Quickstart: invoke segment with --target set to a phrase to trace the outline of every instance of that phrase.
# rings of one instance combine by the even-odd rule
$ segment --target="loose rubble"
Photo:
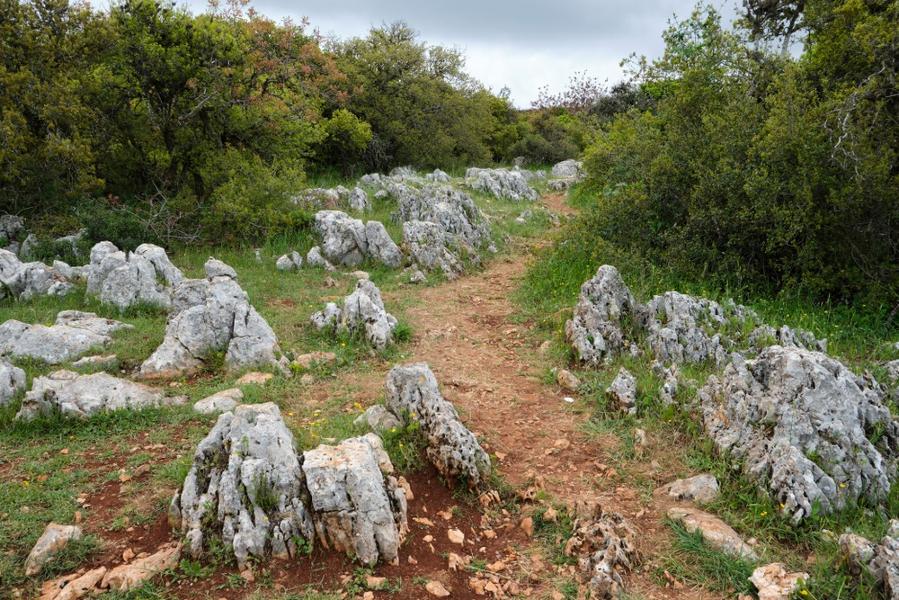
[[[756,568],[748,580],[757,588],[759,600],[790,600],[795,592],[799,590],[801,583],[808,580],[809,574],[802,572],[788,572],[784,564],[780,563],[773,563]]]
[[[84,375],[65,370],[59,370],[45,376],[35,377],[31,390],[26,393],[20,409],[15,418],[21,421],[30,421],[42,415],[49,415],[57,412],[68,417],[85,418],[100,412],[128,409],[142,409],[166,405],[181,404],[185,401],[184,397],[166,397],[163,393],[141,384],[114,377],[106,373],[96,373]]]
[[[578,557],[578,565],[580,580],[589,586],[591,598],[612,600],[620,596],[625,586],[625,577],[636,567],[640,560],[636,545],[637,533],[633,525],[620,514],[613,512],[605,512],[597,502],[581,500],[577,503],[573,534],[566,543],[564,550],[565,556]]]
[[[252,306],[246,293],[237,282],[234,270],[220,261],[211,258],[205,265],[207,278],[203,280],[185,280],[173,290],[172,312],[169,317],[163,342],[140,367],[139,374],[144,378],[171,377],[194,371],[202,366],[204,360],[212,353],[225,351],[225,367],[230,370],[264,366],[281,367],[280,351],[276,337],[266,321]]]
[[[39,324],[31,325],[15,320],[9,320],[0,325],[0,355],[20,359],[32,359],[39,360],[51,365],[59,364],[73,360],[93,349],[103,347],[112,341],[111,334],[124,329],[129,329],[133,326],[117,321],[98,317],[93,313],[69,310],[59,312],[54,325],[46,326]]]
[[[40,296],[65,296],[74,289],[73,281],[81,277],[82,272],[81,268],[74,268],[61,261],[56,261],[52,267],[40,262],[22,262],[12,251],[0,249],[0,299],[8,297],[24,301]]]
[[[743,463],[744,472],[765,488],[795,523],[812,514],[813,506],[820,514],[838,510],[863,498],[874,504],[885,499],[896,476],[896,461],[899,456],[899,426],[884,403],[885,390],[870,378],[856,375],[838,361],[822,353],[793,347],[769,346],[756,359],[745,361],[736,356],[720,377],[711,376],[699,393],[705,429],[720,451]]]
[[[386,312],[380,292],[376,285],[368,279],[362,279],[357,282],[356,289],[344,299],[342,307],[338,307],[335,303],[328,303],[324,309],[312,315],[310,320],[315,327],[320,330],[328,328],[338,331],[361,335],[368,344],[377,349],[384,349],[393,339],[393,333],[397,325],[396,319],[390,314]]]
[[[203,554],[208,532],[214,531],[234,554],[241,569],[251,557],[263,558],[268,551],[276,558],[296,557],[298,541],[313,544],[317,538],[326,548],[350,553],[363,563],[373,565],[379,560],[394,561],[407,528],[405,493],[391,474],[393,469],[379,439],[372,435],[346,440],[338,446],[320,446],[303,454],[297,454],[292,435],[284,423],[276,404],[243,405],[221,415],[215,426],[197,448],[192,468],[170,506],[170,523],[185,534],[190,555],[197,558]]]
[[[405,424],[410,418],[416,420],[427,438],[428,445],[426,451],[427,456],[441,474],[448,478],[462,480],[470,487],[476,487],[489,475],[491,468],[490,458],[480,445],[472,432],[463,425],[453,405],[441,396],[436,378],[426,363],[415,363],[393,367],[388,375],[386,383],[387,399],[386,408]]]

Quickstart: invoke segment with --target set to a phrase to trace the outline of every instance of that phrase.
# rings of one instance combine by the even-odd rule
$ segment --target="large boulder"
[[[66,274],[40,262],[21,262],[14,252],[0,248],[0,298],[9,297],[21,300],[28,300],[40,296],[60,296],[68,294],[74,287]]]
[[[469,195],[448,185],[427,185],[417,193],[400,200],[395,217],[399,222],[416,221],[425,221],[437,224],[446,234],[450,243],[467,248],[473,251],[489,242],[490,230],[486,218]]]
[[[73,360],[93,349],[104,346],[112,341],[111,334],[122,329],[133,328],[130,325],[109,319],[97,317],[96,314],[77,311],[61,311],[57,316],[55,324],[49,327],[39,324],[31,325],[15,320],[10,320],[0,325],[0,354],[18,359],[35,359],[50,364],[58,364]]]
[[[745,473],[765,488],[793,521],[798,522],[812,514],[814,507],[821,513],[829,513],[862,500],[875,503],[885,500],[896,476],[896,461],[899,456],[899,426],[884,403],[885,391],[870,378],[857,376],[838,361],[822,353],[794,347],[769,346],[756,359],[745,361],[736,356],[720,377],[711,376],[699,393],[705,429],[721,452],[742,463]]]
[[[387,266],[393,268],[397,268],[401,266],[403,261],[403,255],[399,248],[389,235],[384,225],[378,221],[368,221],[365,226],[366,239],[367,245],[367,252],[370,258]]]
[[[426,363],[415,363],[393,367],[387,376],[386,385],[387,397],[386,406],[402,423],[411,418],[416,420],[427,438],[427,456],[441,474],[448,478],[464,481],[469,487],[475,487],[482,483],[491,471],[490,458],[480,445],[473,433],[464,426],[454,406],[442,396],[435,376]]]
[[[490,195],[496,198],[517,201],[535,201],[538,197],[538,193],[529,184],[525,175],[520,170],[496,169],[487,169],[469,168],[466,173],[466,179],[469,186],[473,189]]]
[[[114,305],[123,311],[130,307],[145,304],[168,308],[171,302],[171,288],[185,279],[180,270],[172,264],[163,248],[152,244],[142,244],[133,252],[126,253],[119,250],[111,242],[100,242],[93,247],[90,255],[91,261],[87,269],[87,289],[89,294],[97,295],[103,303]]]
[[[198,369],[208,357],[217,352],[225,352],[225,366],[229,370],[263,366],[278,366],[280,350],[274,333],[266,321],[252,306],[246,293],[234,278],[232,269],[220,261],[211,258],[206,264],[207,279],[203,280],[185,280],[172,292],[180,311],[170,314],[163,342],[141,366],[140,375],[147,378],[176,376]]]
[[[26,387],[26,373],[21,369],[0,358],[0,407],[7,405],[13,397]]]
[[[344,266],[356,266],[362,263],[367,255],[367,244],[365,226],[361,220],[355,219],[343,212],[335,210],[326,210],[316,213],[314,224],[315,230],[322,240],[321,250],[325,258],[332,263]]]
[[[126,409],[141,409],[183,403],[184,397],[166,397],[163,393],[143,385],[102,373],[83,375],[68,370],[61,370],[34,379],[31,390],[26,393],[21,408],[15,419],[22,421],[30,421],[41,415],[60,413],[65,416],[83,418],[102,412]]]
[[[233,554],[241,568],[252,558],[263,558],[269,553],[278,558],[293,557],[319,540],[325,547],[353,555],[361,562],[371,566],[380,560],[395,561],[407,528],[406,497],[391,473],[393,469],[378,437],[372,434],[347,440],[336,446],[320,446],[303,454],[297,454],[292,434],[286,426],[276,405],[268,403],[257,405],[243,405],[221,415],[213,429],[198,445],[192,466],[181,488],[172,499],[169,514],[171,524],[186,536],[188,553],[198,559],[209,545],[208,535],[216,535]]]
[[[307,483],[315,528],[320,542],[327,548],[353,556],[363,564],[373,565],[380,561],[397,562],[399,547],[408,531],[406,496],[393,474],[393,468],[378,435],[368,434],[362,437],[348,439],[335,446],[321,445],[303,454],[302,467]]]
[[[453,279],[463,272],[464,268],[460,259],[450,248],[446,233],[438,224],[432,222],[412,220],[403,223],[404,245],[412,261],[420,268],[429,271],[440,269],[448,279]]]
[[[284,557],[297,555],[297,542],[312,542],[314,533],[313,522],[306,504],[305,479],[291,432],[286,426],[276,405],[266,404],[240,406],[219,416],[215,426],[197,447],[191,468],[181,487],[172,500],[169,513],[171,526],[184,534],[188,553],[198,559],[209,546],[208,535],[215,534],[232,551],[242,569],[251,557],[262,558],[269,550],[274,556]]]
[[[553,178],[568,179],[579,179],[584,176],[583,163],[574,159],[568,159],[555,164],[550,171]]]
[[[362,336],[365,341],[376,349],[383,349],[393,340],[393,332],[397,325],[396,319],[386,311],[379,290],[374,283],[367,279],[357,281],[356,289],[344,299],[342,308],[333,303],[328,303],[324,309],[312,315],[310,321],[319,329],[332,328],[337,331],[348,332]]]

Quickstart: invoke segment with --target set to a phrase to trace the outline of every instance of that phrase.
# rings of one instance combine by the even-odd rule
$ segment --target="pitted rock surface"
[[[635,377],[625,368],[621,366],[615,378],[606,390],[606,395],[615,408],[620,411],[630,415],[635,415],[637,411],[636,403],[637,385]]]
[[[322,240],[321,251],[323,256],[333,264],[352,267],[361,264],[367,255],[367,244],[365,227],[362,221],[351,217],[343,212],[335,210],[328,210],[316,212],[314,227],[316,232]]]
[[[584,176],[583,166],[582,162],[572,159],[568,159],[555,164],[552,168],[551,173],[553,178],[572,179],[578,179]]]
[[[590,587],[591,598],[610,600],[620,598],[625,586],[625,578],[636,567],[641,559],[636,546],[637,532],[633,525],[619,513],[611,512],[604,512],[598,503],[586,501],[579,501],[576,508],[576,519],[573,526],[574,532],[565,545],[564,552],[567,556],[578,558],[579,578]]]
[[[59,270],[39,262],[21,262],[16,254],[8,250],[0,249],[0,298],[10,297],[22,300],[28,300],[40,296],[63,296],[75,289],[69,275],[76,276],[74,271]]]
[[[13,365],[4,359],[0,359],[0,407],[7,405],[13,397],[26,387],[26,375],[24,370]]]
[[[382,349],[392,342],[394,331],[397,325],[396,319],[386,311],[380,292],[376,285],[368,279],[362,279],[357,282],[356,289],[344,299],[342,308],[333,303],[328,303],[323,310],[312,315],[310,321],[319,329],[332,328],[336,331],[344,331],[361,335],[366,342],[376,349]]]
[[[406,496],[392,472],[393,468],[378,435],[368,434],[361,437],[348,439],[335,446],[321,445],[303,454],[302,467],[307,483],[315,528],[319,541],[327,548],[352,555],[365,565],[373,565],[380,561],[393,562],[397,560],[399,548],[408,530]]]
[[[0,354],[18,359],[27,358],[39,360],[52,365],[73,360],[95,348],[104,346],[112,341],[111,334],[119,330],[132,327],[131,325],[108,319],[98,317],[93,313],[87,313],[79,311],[61,311],[57,316],[55,324],[50,327],[38,324],[32,325],[15,320],[10,320],[0,325]]]
[[[490,458],[481,447],[473,433],[462,424],[455,407],[442,396],[435,376],[426,363],[416,363],[393,367],[387,377],[386,386],[387,396],[386,407],[404,424],[413,417],[420,425],[427,438],[428,445],[426,452],[429,459],[444,477],[465,481],[469,487],[476,487],[489,475],[491,468]]]
[[[87,268],[88,293],[98,296],[102,302],[113,305],[122,310],[140,304],[149,304],[169,308],[171,301],[171,287],[181,282],[184,278],[180,270],[172,264],[163,248],[152,244],[142,244],[133,252],[125,253],[109,242],[100,242],[91,249],[91,261]]]
[[[161,392],[141,384],[114,377],[106,373],[96,373],[84,375],[65,370],[59,370],[48,375],[35,378],[32,384],[32,389],[26,393],[16,419],[22,421],[30,421],[41,415],[48,415],[58,412],[65,416],[83,418],[102,412],[126,409],[142,409],[184,403],[184,397],[167,397]]]
[[[220,261],[210,259],[206,264],[207,280],[185,280],[172,292],[179,310],[170,315],[163,342],[141,366],[140,375],[144,377],[169,377],[196,370],[211,353],[225,351],[225,366],[230,370],[263,366],[278,366],[280,350],[274,333],[265,320],[250,304],[248,296],[232,276],[233,270]]]
[[[520,171],[504,169],[487,169],[471,168],[466,171],[466,179],[469,186],[473,189],[490,195],[496,198],[517,201],[536,201],[539,194],[529,185],[527,177]]]
[[[745,361],[736,356],[720,377],[712,376],[699,392],[705,429],[720,451],[742,462],[747,475],[765,487],[792,520],[797,523],[811,514],[815,504],[822,513],[833,512],[862,499],[875,503],[885,499],[896,476],[896,461],[899,456],[899,426],[884,403],[885,391],[870,378],[857,376],[838,361],[822,353],[791,347],[769,346],[756,359]]]
[[[424,187],[416,193],[401,199],[395,217],[399,222],[418,221],[425,221],[437,224],[447,234],[447,243],[473,251],[489,242],[490,232],[486,218],[469,195],[448,185],[439,185],[433,184]]]
[[[445,232],[438,224],[427,221],[412,220],[403,223],[404,245],[412,261],[420,268],[429,271],[440,269],[448,279],[453,279],[463,272],[464,268],[458,256],[449,247],[450,243]]]

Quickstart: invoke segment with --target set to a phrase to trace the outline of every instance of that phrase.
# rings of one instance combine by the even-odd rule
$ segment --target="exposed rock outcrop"
[[[0,325],[0,355],[21,359],[25,358],[39,360],[52,365],[73,360],[93,349],[104,346],[112,340],[111,334],[122,329],[132,328],[131,325],[108,319],[97,317],[96,314],[77,311],[60,311],[54,325],[46,326],[39,324],[31,325],[15,320],[9,320]]]
[[[520,170],[469,168],[466,172],[466,181],[471,188],[490,195],[496,198],[517,201],[535,201],[538,197],[538,193],[529,184],[527,179]]]
[[[877,582],[883,589],[884,597],[893,600],[899,597],[899,539],[893,536],[896,532],[890,531],[878,545],[858,535],[850,533],[842,534],[839,539],[839,545],[845,559],[854,573],[858,574],[861,570],[865,570],[872,575]]]
[[[242,405],[220,416],[215,426],[197,448],[192,467],[170,506],[170,522],[185,534],[190,555],[200,557],[208,544],[207,535],[213,531],[233,553],[241,567],[252,557],[261,558],[268,554],[284,558],[297,555],[297,543],[314,544],[317,538],[326,547],[350,553],[370,566],[379,560],[394,561],[407,528],[405,495],[391,474],[392,466],[376,435],[346,440],[337,447],[321,446],[300,456],[275,404]]]
[[[9,403],[12,398],[26,387],[26,375],[23,369],[17,367],[0,358],[0,408]]]
[[[102,302],[113,305],[123,311],[128,308],[140,304],[147,304],[168,308],[171,303],[171,288],[185,279],[180,270],[172,264],[163,248],[152,244],[142,244],[133,252],[124,253],[110,242],[100,242],[93,247],[90,254],[90,263],[87,268],[87,290],[89,294],[97,295]]]
[[[235,280],[233,269],[213,258],[206,262],[207,280],[187,280],[173,290],[173,310],[169,317],[163,342],[141,366],[140,375],[144,377],[171,377],[195,370],[214,352],[225,352],[225,367],[230,370],[263,366],[279,366],[280,351],[275,334],[264,319],[252,306],[246,293]]]
[[[0,248],[0,298],[10,297],[21,300],[28,300],[40,296],[64,296],[73,290],[74,286],[68,275],[75,276],[75,271],[61,271],[40,262],[22,262],[13,252]],[[60,266],[69,267],[60,261]]]
[[[884,390],[871,379],[855,375],[840,362],[821,353],[794,347],[769,346],[756,359],[745,361],[736,356],[720,377],[711,376],[700,392],[705,429],[720,451],[743,463],[746,474],[765,487],[793,521],[798,522],[811,514],[815,505],[820,512],[828,513],[863,499],[875,503],[885,499],[896,476],[896,461],[899,456],[899,426],[884,403]]]
[[[276,269],[280,271],[295,271],[300,269],[303,263],[303,259],[299,252],[293,251],[289,253],[281,256],[276,261]]]
[[[436,378],[426,363],[415,363],[393,367],[387,376],[386,387],[387,395],[386,408],[403,423],[412,418],[418,422],[427,439],[426,455],[444,477],[465,481],[469,487],[477,486],[489,475],[491,468],[490,458],[481,447],[473,433],[463,425],[454,406],[441,395]]]
[[[568,159],[555,164],[552,168],[551,173],[552,177],[564,179],[574,179],[576,180],[582,178],[584,174],[583,167],[583,163],[574,159]]]
[[[636,415],[637,411],[636,403],[637,385],[635,377],[625,368],[621,366],[615,378],[606,390],[606,396],[612,404],[615,409],[630,415]]]
[[[402,254],[387,232],[383,224],[377,221],[370,221],[366,224],[340,211],[319,211],[315,217],[315,228],[322,240],[321,253],[329,262],[339,265],[352,267],[361,264],[367,257],[391,267],[399,267],[402,262]]]
[[[310,320],[314,326],[320,330],[328,328],[360,335],[375,349],[384,349],[393,339],[393,332],[397,325],[396,319],[386,311],[379,291],[376,285],[368,279],[362,279],[357,282],[356,289],[344,299],[342,307],[338,307],[335,303],[328,303],[323,310],[312,315]]]
[[[425,221],[437,224],[448,237],[448,242],[454,245],[468,248],[472,251],[489,242],[490,232],[486,218],[469,195],[448,185],[427,185],[417,193],[400,200],[395,218],[404,223],[410,221]]]
[[[412,220],[403,223],[404,245],[412,261],[420,268],[429,271],[440,269],[448,279],[453,279],[463,272],[464,268],[460,259],[450,248],[450,243],[444,230],[437,224],[432,222]]]
[[[758,557],[754,550],[728,525],[724,521],[712,514],[691,507],[672,507],[667,514],[669,519],[681,523],[686,530],[691,533],[699,532],[708,545],[720,551],[735,557],[755,561]]]
[[[65,370],[59,370],[48,375],[35,378],[31,390],[26,393],[16,419],[23,421],[30,421],[42,415],[57,413],[70,417],[85,418],[100,412],[128,409],[140,409],[183,403],[185,399],[181,397],[167,397],[161,392],[140,384],[114,377],[106,373],[96,373],[84,375]]]

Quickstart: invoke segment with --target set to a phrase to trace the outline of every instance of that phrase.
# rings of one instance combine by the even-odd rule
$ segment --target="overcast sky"
[[[513,102],[520,107],[528,107],[541,86],[548,85],[552,91],[563,90],[570,76],[579,70],[612,83],[623,78],[619,62],[632,53],[654,57],[662,51],[661,34],[671,16],[687,17],[695,4],[695,0],[558,0],[540,2],[533,0],[457,0],[445,2],[418,0],[253,0],[252,5],[260,12],[272,18],[292,17],[295,21],[305,16],[323,34],[343,38],[365,35],[371,27],[402,19],[419,32],[426,42],[459,48],[466,55],[466,71],[496,92],[506,85],[511,89]],[[729,17],[735,13],[735,0],[712,0],[713,5]],[[186,5],[196,12],[206,9],[206,0],[186,0]]]

